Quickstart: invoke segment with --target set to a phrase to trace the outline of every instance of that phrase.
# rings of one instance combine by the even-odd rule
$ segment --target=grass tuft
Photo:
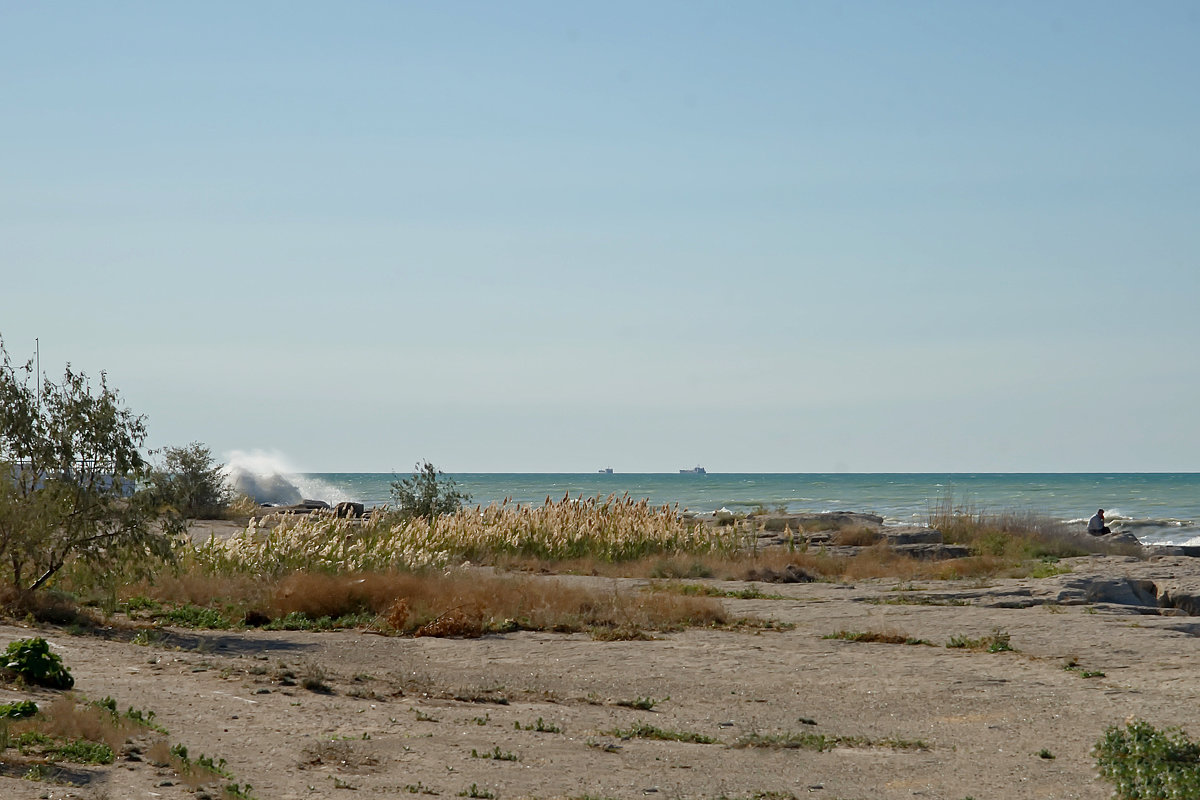
[[[930,645],[930,642],[893,631],[855,631],[841,630],[833,633],[824,635],[822,639],[835,639],[856,642],[880,643],[914,645]]]
[[[991,653],[1015,651],[1011,644],[1009,634],[998,627],[990,634],[977,638],[973,638],[962,635],[953,636],[946,644],[947,648],[967,649],[977,651],[985,651]]]
[[[703,734],[687,731],[665,730],[641,721],[626,729],[616,728],[603,734],[624,739],[636,738],[704,744],[718,743],[717,739]]]

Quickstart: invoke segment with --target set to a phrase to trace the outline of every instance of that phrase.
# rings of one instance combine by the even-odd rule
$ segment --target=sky
[[[1190,2],[437,2],[0,2],[0,336],[15,361],[40,353],[43,371],[55,378],[66,364],[107,379],[147,422],[152,447],[202,441],[223,459],[236,450],[275,452],[302,471],[405,471],[424,458],[448,472],[671,472],[700,463],[713,472],[1200,471],[1196,308],[1200,293],[1200,6]]]

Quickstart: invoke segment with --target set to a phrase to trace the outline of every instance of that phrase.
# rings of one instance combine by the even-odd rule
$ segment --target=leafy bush
[[[60,656],[51,652],[45,639],[38,637],[10,642],[5,653],[5,670],[14,674],[25,682],[57,689],[70,689],[74,684],[74,679],[63,665]]]
[[[154,471],[151,480],[159,500],[184,518],[209,519],[223,517],[231,505],[233,497],[232,489],[225,483],[223,475],[224,464],[216,463],[209,448],[198,442],[193,442],[183,447],[167,447],[162,450],[163,458],[162,466]]]
[[[456,513],[465,503],[470,501],[469,495],[456,489],[456,483],[428,461],[415,465],[413,474],[409,477],[391,482],[390,492],[397,510],[403,515],[431,519],[437,516]]]
[[[20,719],[35,716],[38,712],[38,707],[34,701],[29,700],[0,704],[0,719]]]
[[[1200,746],[1177,727],[1159,731],[1143,720],[1134,720],[1122,728],[1110,726],[1093,750],[1100,776],[1114,784],[1116,800],[1181,800],[1200,797]]]

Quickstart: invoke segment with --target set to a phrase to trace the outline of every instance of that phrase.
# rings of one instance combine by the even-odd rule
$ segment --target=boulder
[[[338,503],[335,507],[335,515],[339,518],[344,518],[357,519],[363,517],[364,513],[364,503],[350,502],[343,501]]]
[[[1113,544],[1118,544],[1131,545],[1140,547],[1141,543],[1134,534],[1127,531],[1114,531],[1114,532],[1092,537],[1098,540]]]
[[[890,547],[894,552],[912,557],[919,560],[942,560],[968,557],[972,554],[970,548],[965,546],[939,543],[912,543],[908,544],[898,544]]]
[[[884,527],[877,532],[886,540],[889,545],[918,544],[940,544],[944,542],[943,534],[938,530],[922,526],[905,526],[901,527]]]

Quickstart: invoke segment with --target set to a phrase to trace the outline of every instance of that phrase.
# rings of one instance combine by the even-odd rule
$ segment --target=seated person
[[[1104,513],[1104,509],[1099,509],[1097,513],[1089,521],[1087,527],[1087,533],[1094,535],[1099,535],[1111,533],[1110,528],[1105,525]]]

